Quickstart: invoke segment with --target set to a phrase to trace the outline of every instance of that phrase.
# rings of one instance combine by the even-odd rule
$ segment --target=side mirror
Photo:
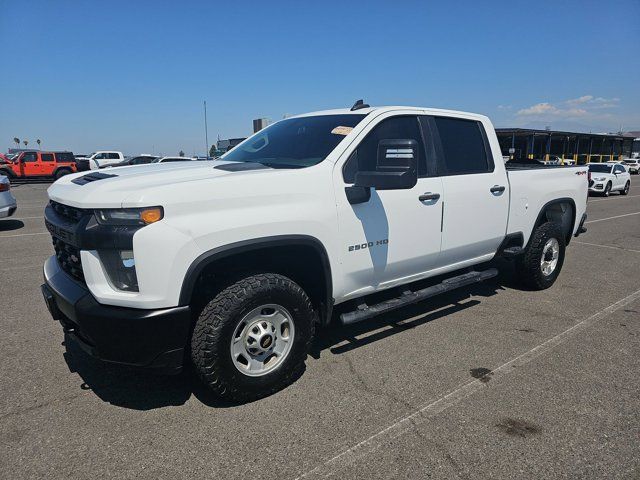
[[[378,190],[407,189],[413,188],[417,182],[417,162],[419,153],[418,144],[414,139],[389,139],[379,141],[377,152],[377,166],[375,171],[365,171],[357,172],[355,176],[355,186],[362,187],[372,187]]]

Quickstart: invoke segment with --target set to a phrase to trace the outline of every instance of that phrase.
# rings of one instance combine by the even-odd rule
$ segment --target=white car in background
[[[98,151],[93,153],[92,153],[87,157],[76,156],[76,161],[79,165],[79,167],[86,167],[84,168],[78,168],[82,171],[87,169],[85,164],[88,163],[88,169],[94,170],[108,167],[112,167],[119,163],[123,162],[125,158],[122,152],[116,151]]]
[[[164,163],[173,162],[190,161],[194,161],[195,159],[190,157],[172,156],[164,156],[166,157],[161,157],[154,160],[152,163]]]
[[[630,174],[639,174],[640,172],[640,159],[636,158],[632,159],[626,159],[625,158],[624,163]]]
[[[630,187],[630,175],[624,164],[615,162],[608,162],[604,163],[589,163],[589,169],[590,175],[589,192],[594,193],[599,193],[608,196],[613,191],[619,191],[621,195],[627,195]]]
[[[15,197],[11,194],[10,187],[11,189],[9,178],[3,175],[0,175],[0,218],[6,218],[12,216],[15,212],[17,208],[17,203]]]

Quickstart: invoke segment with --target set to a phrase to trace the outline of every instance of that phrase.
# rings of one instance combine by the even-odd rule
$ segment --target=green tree
[[[13,140],[16,145],[16,148],[19,148],[20,140],[18,137],[14,137]]]
[[[209,155],[211,157],[215,157],[216,155],[216,150],[217,152],[216,145],[214,144],[210,146]]]
[[[179,156],[182,157],[186,156],[185,155],[184,151],[180,150],[179,152]]]
[[[24,141],[23,139],[23,143],[25,147],[26,148],[29,142],[26,138]]]

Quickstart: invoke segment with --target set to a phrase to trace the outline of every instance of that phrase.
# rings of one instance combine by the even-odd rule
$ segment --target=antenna
[[[370,106],[369,104],[365,104],[363,101],[363,99],[358,99],[351,108],[350,110],[353,111],[365,108],[369,108]]]

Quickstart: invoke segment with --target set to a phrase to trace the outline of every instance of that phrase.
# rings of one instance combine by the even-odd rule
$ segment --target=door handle
[[[440,198],[440,194],[436,193],[427,192],[424,194],[419,196],[419,199],[421,202],[433,200],[437,200]]]
[[[494,185],[494,186],[490,188],[490,192],[493,193],[504,192],[506,188],[505,186]]]

